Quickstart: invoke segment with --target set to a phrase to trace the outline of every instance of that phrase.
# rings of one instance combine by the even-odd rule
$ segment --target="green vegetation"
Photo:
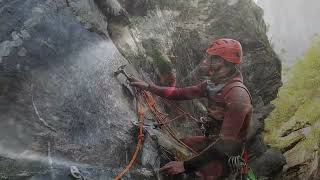
[[[152,53],[152,59],[153,57],[155,68],[156,66],[160,73],[161,74],[167,74],[171,72],[172,70],[171,64],[169,59],[168,59],[164,56],[163,55],[158,49],[154,49]]]
[[[275,105],[275,109],[266,120],[265,133],[265,142],[280,149],[285,148],[288,144],[292,143],[296,140],[297,136],[293,138],[281,137],[284,131],[293,131],[304,128],[306,125],[311,127],[311,132],[303,133],[306,137],[303,143],[307,148],[314,148],[315,144],[317,144],[320,138],[320,64],[320,35],[317,35],[312,45],[305,55],[289,72],[291,77],[285,85],[279,90],[278,98],[271,102]]]

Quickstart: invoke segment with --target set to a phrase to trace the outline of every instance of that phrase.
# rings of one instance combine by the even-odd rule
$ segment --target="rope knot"
[[[144,140],[144,134],[139,134],[138,137],[139,140]]]

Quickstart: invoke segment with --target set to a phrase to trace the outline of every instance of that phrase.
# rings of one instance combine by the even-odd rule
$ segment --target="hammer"
[[[126,65],[122,65],[117,69],[118,70],[114,72],[114,76],[118,76],[119,74],[123,74],[130,82],[131,77],[132,76],[130,76],[126,73],[124,69],[127,65],[125,64]]]

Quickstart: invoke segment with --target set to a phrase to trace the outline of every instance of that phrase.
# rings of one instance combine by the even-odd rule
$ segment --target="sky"
[[[319,21],[320,17],[320,0],[259,0],[255,0],[259,6],[264,9],[264,18],[268,27],[268,36],[271,43],[274,47],[275,51],[279,54],[283,62],[284,67],[290,67],[296,62],[298,58],[302,57],[307,48],[310,47],[311,42],[313,38],[316,33],[320,33],[320,25]]]

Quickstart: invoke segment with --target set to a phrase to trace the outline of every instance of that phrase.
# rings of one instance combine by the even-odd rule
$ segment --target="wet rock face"
[[[170,79],[176,73],[178,86],[183,86],[182,81],[204,56],[203,51],[212,39],[222,37],[236,38],[244,45],[244,62],[242,66],[246,84],[254,97],[255,111],[254,125],[258,132],[252,131],[253,136],[263,130],[263,120],[270,111],[269,101],[274,98],[281,83],[280,73],[281,69],[280,63],[269,45],[266,35],[266,29],[261,16],[261,10],[248,0],[239,1],[205,0],[172,1],[140,0],[58,0],[54,1],[24,0],[0,0],[0,7],[0,171],[0,179],[69,179],[69,166],[76,165],[88,179],[110,179],[122,170],[129,161],[137,139],[137,129],[130,121],[136,121],[133,97],[127,96],[123,77],[113,78],[113,72],[119,66],[129,61],[135,66],[141,77],[157,82],[165,83],[163,76],[166,72],[170,73]],[[129,179],[155,178],[151,170],[160,166],[158,144],[148,136],[156,136],[160,144],[175,147],[174,142],[169,142],[167,136],[156,130],[149,129],[145,140],[144,147],[133,170],[125,177]],[[252,142],[257,150],[252,152],[254,158],[252,162],[258,168],[266,162],[260,159],[271,157],[278,166],[272,169],[256,170],[260,176],[269,176],[281,169],[282,160],[278,153],[270,150],[261,142],[261,138],[253,138]],[[195,125],[186,123],[183,127],[190,127]],[[181,135],[189,133],[181,131]]]
[[[121,79],[114,78],[113,73],[120,65],[126,62],[108,37],[107,31],[103,25],[95,26],[97,22],[101,22],[104,17],[99,11],[93,1],[84,1],[70,2],[74,9],[67,8],[65,1],[42,1],[33,0],[17,1],[0,1],[0,20],[1,24],[0,33],[0,90],[0,120],[0,179],[70,179],[70,165],[76,165],[88,179],[106,179],[114,177],[128,162],[134,148],[137,134],[136,129],[131,123],[136,117],[132,104],[133,99],[127,98],[122,92]],[[154,163],[157,152],[147,137],[146,142],[148,150],[141,154],[149,155],[143,159],[149,162],[142,164],[147,167]],[[144,176],[140,171],[133,171],[130,176],[137,178]],[[93,26],[101,32],[106,31],[104,37],[91,31]],[[90,21],[86,20],[83,15],[91,11]]]

